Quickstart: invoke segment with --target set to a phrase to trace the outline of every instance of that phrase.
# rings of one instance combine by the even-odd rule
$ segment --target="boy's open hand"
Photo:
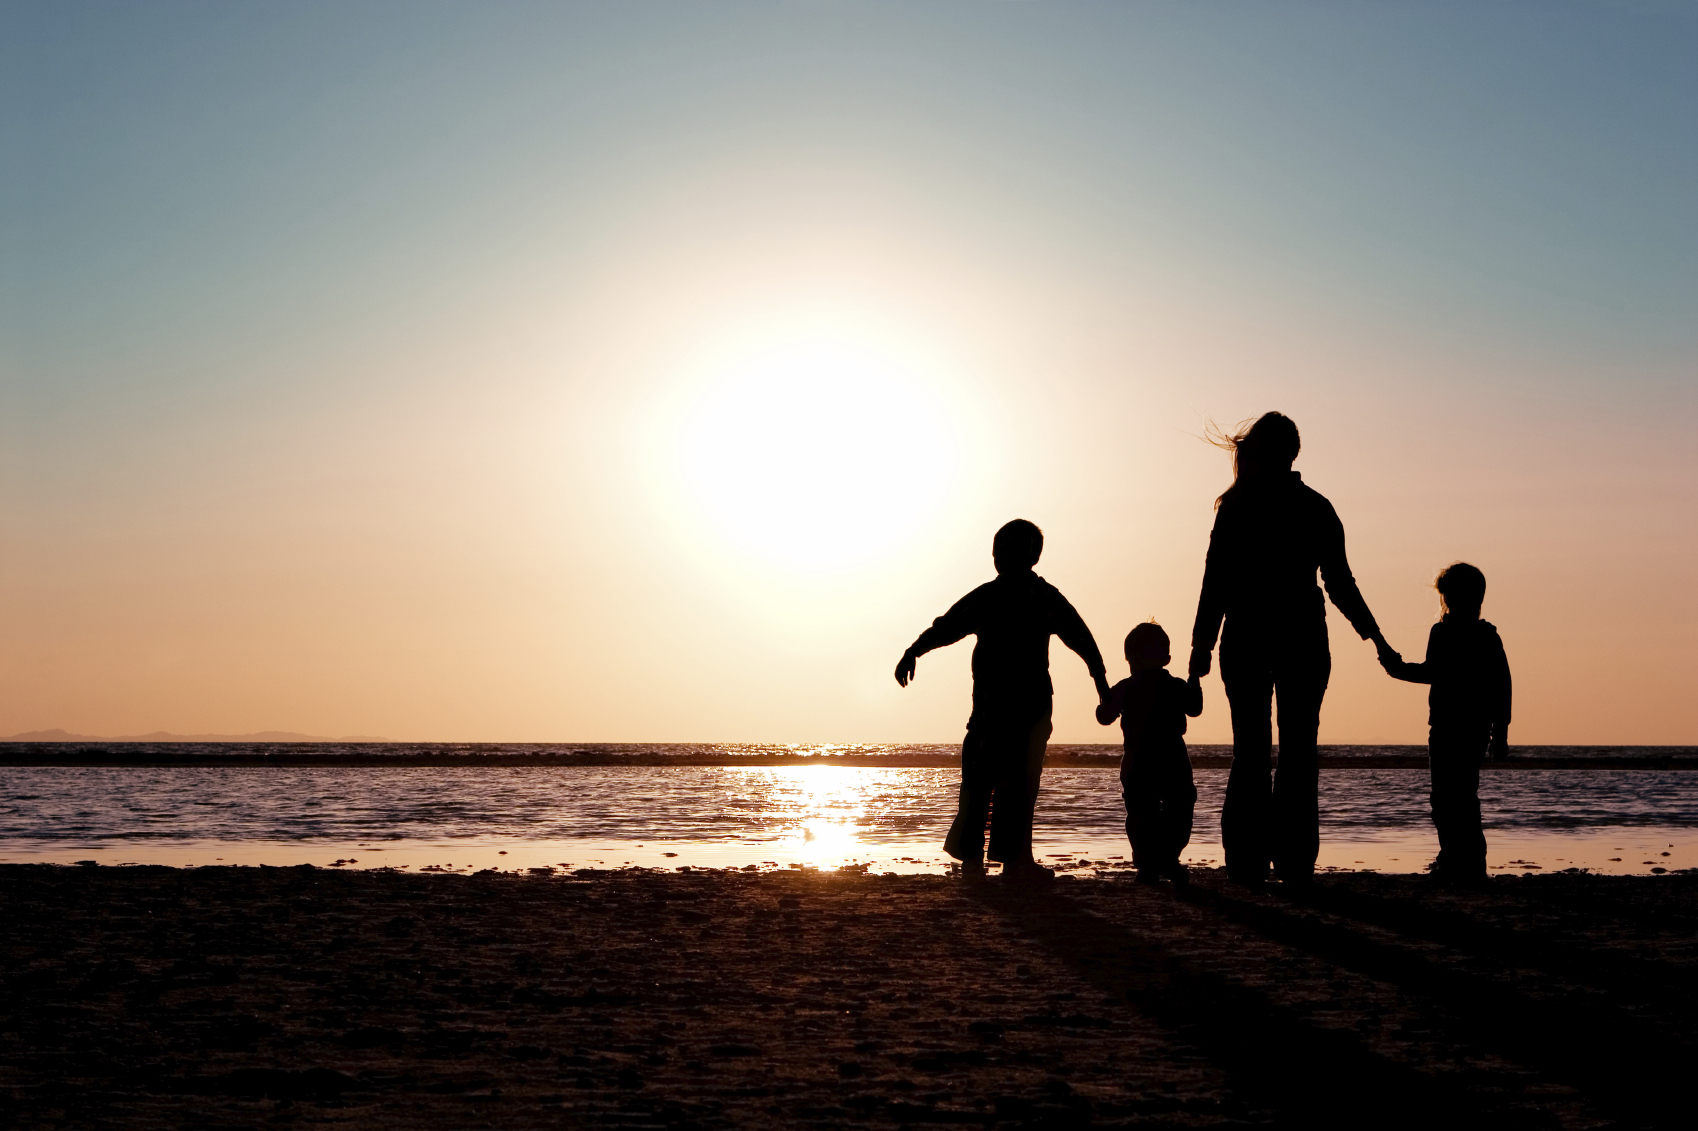
[[[917,663],[917,657],[911,652],[905,652],[895,670],[895,678],[900,687],[906,687],[909,682],[915,678]]]

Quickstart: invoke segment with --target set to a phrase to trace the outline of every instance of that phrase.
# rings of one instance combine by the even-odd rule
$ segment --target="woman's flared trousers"
[[[1301,884],[1312,878],[1319,845],[1317,736],[1320,710],[1330,676],[1330,657],[1325,622],[1277,627],[1235,627],[1229,616],[1220,649],[1221,676],[1229,702],[1233,733],[1233,758],[1221,820],[1223,849],[1230,878],[1252,884],[1266,879],[1270,862],[1282,881]],[[1272,769],[1273,718],[1277,703],[1279,758],[1277,770]]]

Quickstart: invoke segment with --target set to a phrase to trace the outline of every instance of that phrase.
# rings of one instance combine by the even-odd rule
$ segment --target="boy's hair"
[[[1434,586],[1440,594],[1447,610],[1453,607],[1477,608],[1482,605],[1486,589],[1486,580],[1482,571],[1470,564],[1457,561],[1439,572],[1434,582]]]
[[[1125,653],[1129,662],[1135,657],[1159,658],[1170,654],[1171,648],[1169,637],[1163,628],[1153,618],[1149,621],[1136,625],[1127,636],[1125,642]]]
[[[1037,525],[1025,519],[1016,519],[1006,524],[997,531],[993,541],[993,558],[1016,568],[1034,566],[1041,556],[1043,545],[1043,533]]]

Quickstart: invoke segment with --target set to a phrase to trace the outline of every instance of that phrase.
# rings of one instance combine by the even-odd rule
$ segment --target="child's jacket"
[[[972,633],[978,637],[972,656],[974,721],[983,722],[1006,715],[1023,716],[1047,710],[1053,690],[1049,670],[1049,637],[1054,635],[1083,659],[1093,677],[1105,671],[1104,661],[1090,632],[1076,610],[1054,586],[1032,572],[1018,571],[1003,574],[968,593],[918,637],[910,649],[916,656],[953,643]]]
[[[1120,718],[1124,741],[1121,775],[1123,780],[1133,775],[1181,773],[1189,779],[1189,761],[1183,737],[1187,729],[1187,716],[1195,717],[1202,712],[1202,689],[1178,678],[1164,669],[1150,668],[1114,685],[1099,719],[1105,723]]]
[[[1435,728],[1496,731],[1506,730],[1511,720],[1512,682],[1505,650],[1495,626],[1484,620],[1453,621],[1447,618],[1431,626],[1425,662],[1419,663],[1396,662],[1386,670],[1397,679],[1429,685],[1429,725]]]

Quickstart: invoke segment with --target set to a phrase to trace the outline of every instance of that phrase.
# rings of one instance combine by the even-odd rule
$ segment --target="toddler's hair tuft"
[[[1129,660],[1135,657],[1157,658],[1170,654],[1171,646],[1169,636],[1153,617],[1149,621],[1136,625],[1127,636],[1125,642],[1125,653]]]

